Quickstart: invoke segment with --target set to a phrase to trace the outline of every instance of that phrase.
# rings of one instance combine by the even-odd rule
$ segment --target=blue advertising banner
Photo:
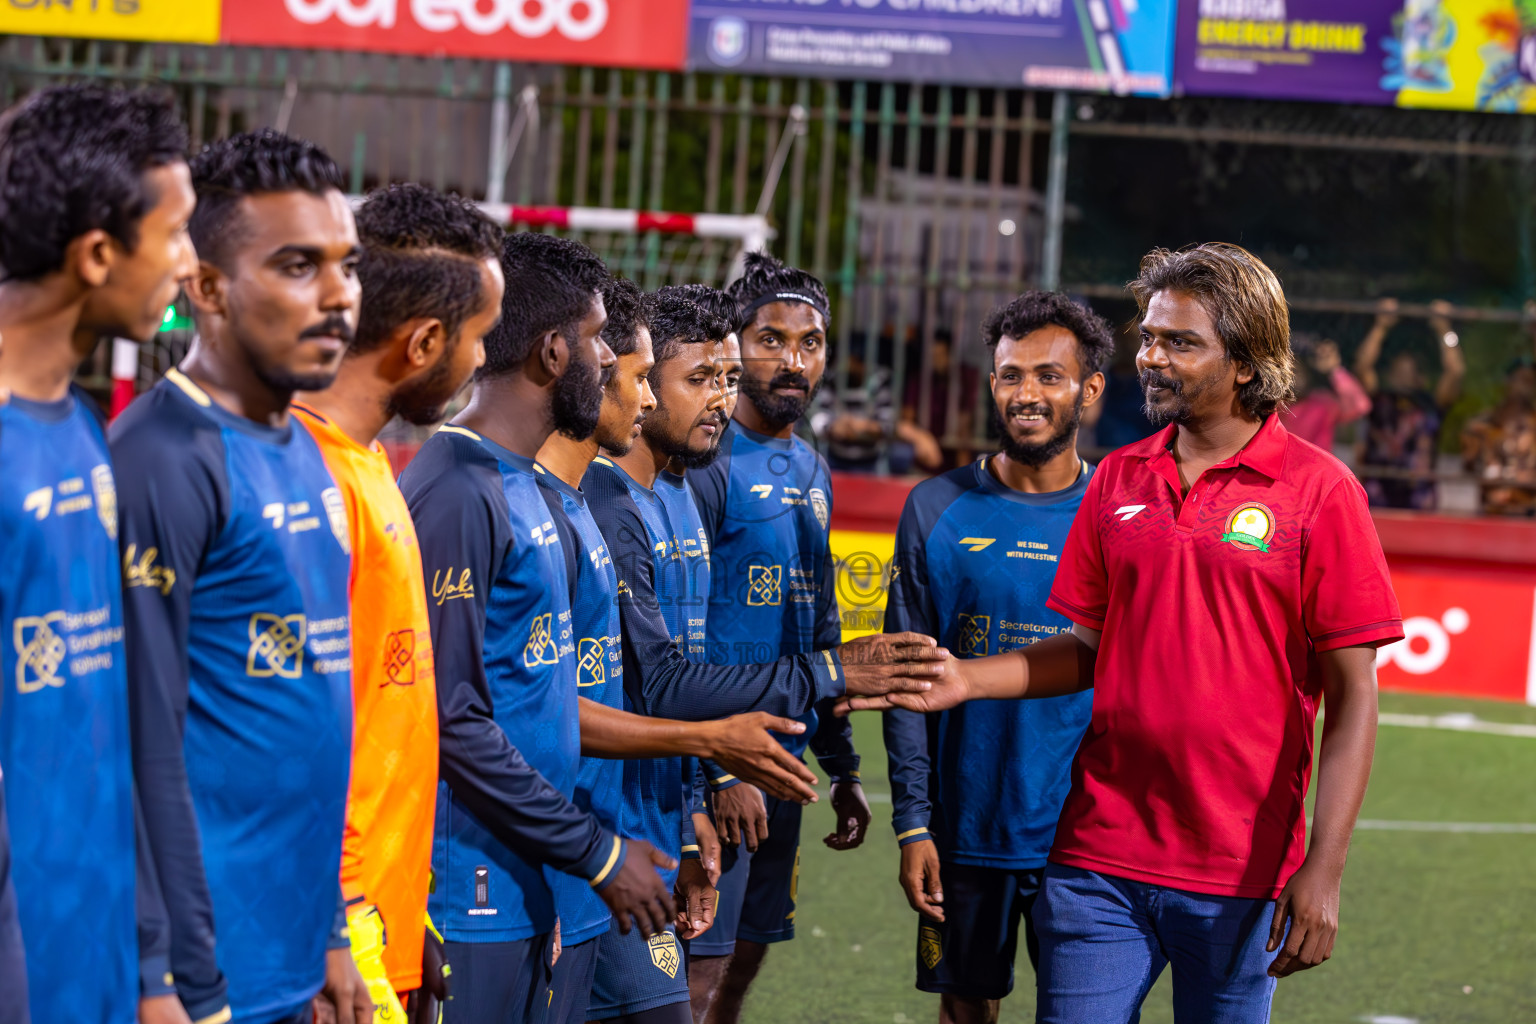
[[[1167,96],[1171,86],[1174,0],[693,0],[690,19],[689,65],[699,70],[1091,91]]]

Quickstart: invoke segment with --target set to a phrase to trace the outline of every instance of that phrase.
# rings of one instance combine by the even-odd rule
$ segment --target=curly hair
[[[103,230],[130,252],[138,245],[138,224],[159,200],[144,180],[146,171],[186,160],[187,134],[169,98],[159,93],[126,91],[95,85],[70,85],[39,90],[0,116],[0,235],[0,276],[23,281],[35,280],[62,268],[69,243],[89,231]]]
[[[1194,297],[1213,319],[1227,358],[1252,368],[1255,377],[1238,388],[1239,401],[1247,415],[1261,420],[1283,404],[1294,401],[1295,359],[1291,348],[1288,305],[1278,278],[1259,258],[1236,244],[1215,242],[1199,244],[1177,251],[1157,247],[1142,258],[1139,277],[1128,285],[1144,318],[1152,295],[1162,291],[1182,291]]]
[[[741,314],[741,306],[733,296],[727,291],[696,283],[676,286],[678,293],[706,309],[710,313],[726,320],[731,326],[733,330],[737,330]]]
[[[592,311],[594,295],[605,288],[611,277],[608,267],[590,248],[575,240],[533,232],[521,232],[506,236],[500,256],[506,284],[502,320],[485,339],[485,364],[476,372],[476,379],[506,375],[519,369],[529,358],[538,339],[553,329],[574,343],[577,325]]]
[[[1084,380],[1101,371],[1114,353],[1114,339],[1112,329],[1103,318],[1061,292],[1029,291],[991,312],[982,324],[982,334],[987,345],[994,349],[1002,337],[1020,339],[1037,330],[1052,325],[1066,329],[1076,337],[1081,376]]]
[[[473,202],[417,184],[399,184],[373,192],[357,211],[357,228],[364,252],[358,269],[364,303],[351,351],[366,352],[381,346],[402,324],[427,316],[440,320],[449,339],[457,336],[465,321],[480,310],[485,299],[480,264],[498,257],[504,233],[501,227],[482,213]]]
[[[657,367],[674,356],[679,347],[686,344],[718,343],[731,333],[732,325],[724,318],[715,314],[686,295],[687,286],[665,286],[652,295],[649,316],[655,362]]]
[[[608,319],[601,336],[617,357],[632,354],[636,349],[639,329],[649,327],[649,300],[634,282],[626,278],[614,277],[604,286],[603,293]]]
[[[738,315],[731,327],[738,331],[744,331],[754,323],[758,309],[778,301],[802,302],[810,305],[821,313],[824,320],[830,320],[830,305],[826,288],[820,280],[804,270],[787,266],[768,253],[759,251],[744,254],[744,274],[726,288],[726,293],[738,304]]]
[[[198,202],[188,228],[199,259],[228,270],[228,257],[239,245],[243,235],[240,225],[239,202],[248,196],[299,191],[319,196],[331,191],[344,191],[344,178],[338,165],[319,145],[295,138],[270,129],[238,134],[210,144],[191,160],[191,174]]]

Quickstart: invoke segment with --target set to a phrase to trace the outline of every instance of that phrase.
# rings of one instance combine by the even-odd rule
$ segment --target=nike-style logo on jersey
[[[1133,505],[1124,505],[1115,510],[1114,515],[1119,517],[1123,521],[1127,521],[1133,518],[1147,507],[1145,504],[1137,504]]]

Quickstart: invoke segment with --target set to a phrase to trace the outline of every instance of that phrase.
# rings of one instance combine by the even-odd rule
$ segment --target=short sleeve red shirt
[[[1317,652],[1357,645],[1377,646],[1402,638],[1400,614],[1364,491],[1347,469],[1331,455],[1289,434],[1271,415],[1242,452],[1204,472],[1183,498],[1171,447],[1175,426],[1108,456],[1094,474],[1066,544],[1048,606],[1087,627],[1101,631],[1091,722],[1078,753],[1051,861],[1145,882],[1214,895],[1274,898],[1305,856],[1304,798],[1311,770],[1315,719],[1323,685]]]

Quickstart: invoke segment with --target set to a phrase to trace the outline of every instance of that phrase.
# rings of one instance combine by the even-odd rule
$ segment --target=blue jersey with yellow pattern
[[[977,658],[1018,649],[1071,628],[1068,619],[1046,608],[1061,550],[1093,471],[1084,463],[1075,485],[1056,493],[1032,494],[1015,491],[993,477],[986,458],[917,485],[908,497],[898,528],[885,623],[887,631],[912,630],[933,636],[959,658]],[[1092,692],[1048,699],[974,702],[932,716],[896,710],[885,713],[885,734],[894,804],[893,824],[901,844],[932,838],[954,863],[1029,870],[1044,866],[1070,782],[1071,763],[1092,711]]]
[[[606,543],[587,504],[585,495],[548,471],[538,478],[560,535],[569,580],[576,648],[578,696],[617,709],[623,709],[623,650],[617,598],[617,578]],[[545,869],[554,894],[564,944],[571,946],[606,933],[612,918],[605,903],[587,882],[566,873]],[[623,795],[623,762],[617,759],[581,757],[573,797],[577,806],[592,813],[605,828],[619,832]]]
[[[467,428],[449,424],[426,442],[400,479],[421,543],[437,666],[442,771],[433,854],[435,888],[428,905],[444,936],[452,941],[505,942],[550,932],[555,920],[554,896],[543,872],[546,864],[598,886],[611,876],[623,853],[616,836],[570,800],[576,790],[580,752],[576,633],[559,530],[539,484],[544,468]]]
[[[0,577],[0,754],[9,818],[14,889],[26,951],[34,1020],[122,1024],[135,1021],[139,985],[135,900],[135,828],[114,477],[99,415],[86,396],[73,390],[59,402],[35,402],[14,398],[0,408],[0,536],[4,536],[5,570]],[[9,952],[11,964],[0,962],[0,989],[15,978],[20,951],[0,940],[0,958]],[[16,917],[0,921],[5,936],[13,935]],[[0,897],[0,911],[16,912],[6,893]],[[0,996],[23,1013],[26,1001]]]
[[[344,929],[338,872],[350,766],[351,712],[349,600],[350,540],[345,508],[314,439],[297,421],[273,428],[231,413],[175,369],[115,422],[110,441],[119,479],[128,653],[134,710],[135,758],[146,828],[171,925],[171,973],[193,1019],[221,1013],[223,978],[234,1019],[261,1023],[302,1011],[323,983],[325,951]]]

